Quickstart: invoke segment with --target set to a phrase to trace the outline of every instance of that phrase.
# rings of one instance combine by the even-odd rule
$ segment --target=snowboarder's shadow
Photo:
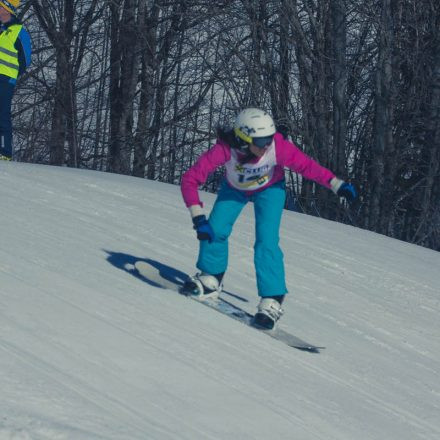
[[[135,263],[141,261],[146,263],[152,266],[152,268],[156,269],[160,279],[161,277],[165,282],[172,283],[178,290],[189,276],[185,273],[174,268],[152,259],[139,257],[123,253],[104,250],[107,254],[107,261],[115,267],[128,273],[140,280],[152,286],[160,288],[166,288],[162,282],[147,277],[136,270]],[[224,290],[223,293],[229,296],[237,299],[243,302],[248,302],[248,300],[240,296]]]
[[[172,267],[149,258],[144,258],[122,253],[104,250],[108,254],[107,261],[115,267],[128,273],[154,287],[163,287],[162,284],[139,273],[134,266],[136,262],[142,261],[152,266],[152,268],[156,269],[161,278],[171,283],[175,284],[177,288],[182,286],[187,276],[186,274]]]

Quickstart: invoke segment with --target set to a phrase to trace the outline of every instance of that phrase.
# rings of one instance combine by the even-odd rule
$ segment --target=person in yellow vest
[[[17,17],[17,9],[20,4],[20,0],[0,0],[0,160],[10,160],[12,157],[12,137],[11,104],[16,82],[18,77],[23,74],[26,69],[29,65],[31,60],[31,40],[29,34]]]

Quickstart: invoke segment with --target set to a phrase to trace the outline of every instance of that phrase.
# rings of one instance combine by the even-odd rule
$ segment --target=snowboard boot
[[[181,293],[187,296],[196,296],[200,299],[217,298],[222,290],[222,285],[221,280],[224,274],[217,275],[213,275],[207,274],[202,272],[188,278],[180,290],[180,294]]]
[[[272,330],[279,319],[283,315],[284,311],[281,306],[284,299],[284,295],[280,296],[270,297],[262,297],[258,306],[257,311],[254,317],[253,324],[258,327],[263,329]]]

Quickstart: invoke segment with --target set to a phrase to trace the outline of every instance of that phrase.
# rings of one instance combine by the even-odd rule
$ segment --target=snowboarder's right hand
[[[207,240],[211,243],[214,239],[215,235],[214,236],[214,232],[205,215],[198,215],[192,219],[194,227],[194,228],[197,232],[197,238],[200,240]]]

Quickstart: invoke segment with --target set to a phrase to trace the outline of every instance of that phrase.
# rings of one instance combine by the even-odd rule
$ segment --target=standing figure
[[[287,292],[282,252],[279,245],[279,229],[286,196],[284,171],[285,167],[330,189],[339,196],[344,197],[351,201],[357,197],[355,188],[337,177],[329,170],[320,165],[277,132],[272,117],[266,112],[256,108],[249,108],[240,112],[236,118],[233,129],[227,130],[219,130],[217,143],[201,156],[193,166],[184,174],[181,185],[183,199],[191,214],[194,228],[200,241],[199,255],[196,266],[201,272],[187,280],[182,289],[184,294],[211,297],[218,296],[222,288],[222,280],[228,264],[228,240],[234,224],[243,208],[249,202],[254,202],[255,224],[254,262],[256,273],[258,294],[261,298],[254,319],[254,324],[260,327],[272,329],[283,313],[282,304]],[[208,175],[221,166],[225,167],[226,175],[208,220],[205,216],[198,192],[198,187],[206,182]]]
[[[31,60],[31,43],[30,36],[16,16],[20,0],[1,0],[0,3],[0,109],[0,159],[9,160],[12,158],[12,133],[11,110],[12,99],[17,78],[24,73]]]

